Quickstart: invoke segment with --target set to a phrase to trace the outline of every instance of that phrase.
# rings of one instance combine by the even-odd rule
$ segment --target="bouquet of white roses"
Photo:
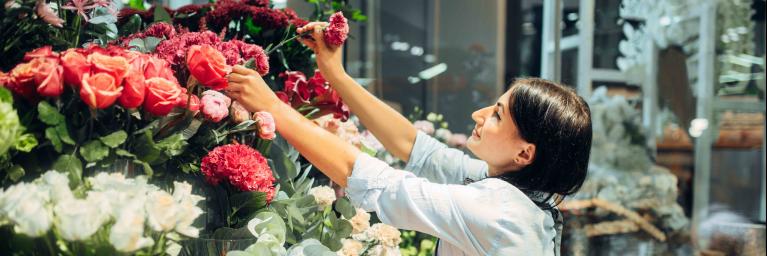
[[[65,174],[54,171],[49,171],[30,183],[22,182],[0,191],[0,225],[12,225],[19,240],[32,240],[32,243],[20,243],[19,246],[32,245],[27,248],[12,248],[21,251],[41,251],[32,244],[37,243],[45,244],[50,255],[99,255],[125,252],[143,255],[154,255],[175,254],[182,248],[176,243],[184,237],[197,237],[198,229],[192,226],[193,221],[203,212],[196,204],[203,198],[191,193],[191,184],[174,182],[174,190],[172,194],[148,183],[145,177],[127,178],[118,173],[101,173],[87,179],[87,183],[71,191],[69,178]]]

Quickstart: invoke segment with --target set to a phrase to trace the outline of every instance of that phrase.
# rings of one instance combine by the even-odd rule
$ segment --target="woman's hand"
[[[328,46],[324,41],[323,33],[323,29],[329,25],[327,22],[311,22],[296,30],[300,34],[309,31],[311,32],[311,39],[299,38],[298,40],[314,51],[317,64],[323,75],[327,78],[339,77],[345,74],[342,62],[342,52],[341,47]]]
[[[249,112],[267,111],[274,106],[282,103],[262,78],[258,72],[240,65],[236,65],[228,77],[228,86],[225,91],[229,97],[237,101],[246,108]]]

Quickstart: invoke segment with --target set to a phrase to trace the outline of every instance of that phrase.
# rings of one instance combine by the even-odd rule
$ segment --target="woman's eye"
[[[494,117],[500,120],[500,116],[498,112],[496,111],[494,111],[493,116]]]

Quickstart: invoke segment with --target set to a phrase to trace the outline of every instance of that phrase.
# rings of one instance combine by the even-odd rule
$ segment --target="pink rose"
[[[116,84],[113,76],[107,73],[97,73],[93,75],[87,74],[83,77],[82,85],[80,91],[80,97],[87,105],[93,109],[104,109],[112,105],[120,95],[123,88]]]
[[[270,140],[274,139],[276,136],[276,127],[274,119],[272,115],[269,112],[262,111],[254,113],[254,119],[259,127],[259,136],[261,139]]]
[[[235,124],[236,123],[241,123],[245,121],[250,120],[250,112],[243,107],[239,102],[235,101],[231,103],[230,112],[231,117]]]
[[[179,97],[183,97],[182,92],[182,88],[176,83],[160,77],[156,77],[145,80],[146,90],[146,96],[143,104],[144,109],[155,116],[164,116],[171,112],[179,103]]]
[[[65,52],[61,58],[61,62],[63,67],[63,74],[64,82],[69,85],[74,87],[79,90],[84,74],[90,73],[91,67],[87,60],[86,56],[76,50],[70,49]]]
[[[203,114],[205,118],[214,122],[218,122],[225,118],[229,115],[229,106],[231,103],[231,99],[219,92],[212,90],[208,90],[203,92],[201,100],[201,109]]]

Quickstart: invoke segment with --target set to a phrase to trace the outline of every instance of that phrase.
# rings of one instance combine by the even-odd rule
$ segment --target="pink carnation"
[[[214,46],[220,43],[221,39],[214,33],[210,31],[205,31],[203,32],[195,32],[181,33],[174,37],[167,40],[164,40],[156,47],[155,52],[157,56],[166,60],[177,70],[178,67],[185,64],[187,50],[194,45],[210,45]]]
[[[273,184],[275,180],[266,159],[256,150],[246,145],[236,144],[229,144],[217,147],[208,153],[202,160],[201,167],[201,171],[205,176],[207,182],[211,184],[216,185],[223,181],[227,181],[232,185],[242,191],[257,191],[266,193],[267,197],[267,203],[273,199],[275,192]]]
[[[205,118],[214,122],[218,122],[225,118],[229,115],[229,106],[231,103],[231,99],[221,93],[217,91],[212,90],[208,90],[203,92],[201,100],[201,107],[200,107]]]
[[[325,28],[324,35],[324,41],[328,44],[337,47],[343,45],[346,39],[349,32],[349,27],[346,19],[341,12],[335,12],[329,19],[329,26]]]
[[[270,140],[274,139],[276,136],[275,132],[276,128],[275,122],[273,116],[269,112],[262,111],[254,113],[254,118],[257,123],[259,127],[259,136],[261,139]]]
[[[249,44],[239,40],[232,40],[238,47],[241,53],[242,59],[246,61],[252,59],[250,58],[255,58],[256,69],[262,76],[266,75],[269,71],[269,61],[268,57],[262,47],[254,44]]]
[[[238,45],[234,41],[238,40],[233,40],[231,41],[223,42],[217,45],[217,50],[219,50],[226,59],[226,63],[229,65],[236,65],[242,63],[243,59],[242,59]]]

